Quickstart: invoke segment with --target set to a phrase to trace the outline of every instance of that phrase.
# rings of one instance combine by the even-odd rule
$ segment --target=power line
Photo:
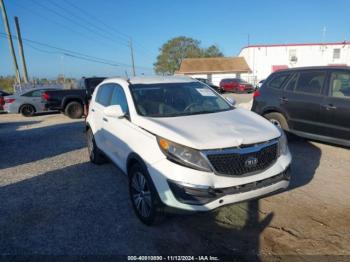
[[[93,23],[88,19],[86,19],[86,16],[83,16],[79,15],[80,18],[77,18],[77,14],[69,10],[70,9],[65,8],[53,1],[49,1],[50,4],[53,5],[58,8],[62,10],[67,13],[70,13],[72,16],[72,18],[78,20],[78,21],[83,20],[88,24],[93,27],[97,29],[96,30],[105,32],[108,35],[110,35],[110,32],[109,32],[104,28],[97,25],[95,24],[97,23]],[[127,40],[119,36],[117,36],[122,43],[126,46],[127,44]]]
[[[28,39],[24,38],[21,39],[27,44],[29,43],[38,45],[44,47],[60,51],[55,53],[61,54],[72,57],[89,61],[94,62],[116,66],[132,67],[131,65],[101,58],[96,57],[78,52],[58,47],[48,44]],[[137,66],[135,67],[148,70],[154,70],[152,69],[147,67]],[[0,36],[4,38],[7,38],[7,34],[0,32]],[[39,52],[39,50],[47,53],[54,53],[52,52],[48,51],[37,48],[36,48]],[[18,37],[12,35],[13,39]]]
[[[106,29],[113,31],[122,36],[118,36],[120,41],[127,41],[127,43],[123,42],[124,43],[117,43],[126,47],[130,47],[130,38],[127,40],[122,37],[126,38],[130,36],[117,30],[109,25],[105,23],[95,16],[89,15],[91,17],[96,21],[105,26],[104,27],[98,26],[91,22],[87,19],[85,19],[87,13],[75,5],[71,3],[66,0],[64,0],[68,5],[74,8],[85,16],[80,15],[86,22],[99,30],[110,34]],[[61,27],[77,35],[79,35],[87,39],[91,40],[95,42],[100,42],[106,44],[108,42],[101,42],[102,39],[95,37],[94,38],[72,28],[75,27],[68,26],[41,14],[41,13],[36,11],[36,9],[30,9],[16,2],[14,4],[29,12],[36,14],[40,18],[44,20],[60,26]],[[43,5],[39,3],[34,0],[31,0],[42,8],[54,13],[56,15],[62,17],[70,22],[76,23],[71,17],[67,17],[62,15],[54,10]],[[154,54],[152,54],[143,46],[139,42],[133,41],[136,46],[137,54],[140,46],[143,50],[143,53],[148,57],[153,59]],[[71,14],[73,18],[76,18],[76,14],[71,11],[64,8],[56,3],[49,2],[64,11]],[[108,38],[109,41],[108,44],[112,46],[112,38]],[[84,30],[89,27],[84,26]],[[80,23],[77,24],[81,27]],[[113,44],[115,43],[113,40]]]
[[[117,67],[120,67],[120,65],[110,63],[88,58],[71,54],[69,53],[59,52],[55,52],[44,50],[40,48],[38,48],[28,43],[26,43],[27,46],[35,50],[43,53],[52,54],[60,54],[62,55],[71,57],[86,61],[94,62],[97,63],[104,64]],[[7,38],[1,35],[0,36],[0,37],[5,38]]]
[[[74,4],[65,0],[64,1],[65,3],[71,6],[80,12],[84,15],[88,14],[89,16],[90,17],[94,19],[94,21],[98,21],[98,22],[111,30],[116,33],[123,36],[126,40],[128,40],[132,37],[131,36],[122,32],[118,30],[106,23],[98,17],[90,13],[89,13],[85,10],[83,10]]]
[[[73,28],[61,23],[54,20],[48,17],[43,15],[39,12],[38,12],[34,9],[30,9],[24,6],[19,4],[18,2],[14,2],[14,4],[23,9],[29,13],[33,14],[37,14],[35,15],[43,20],[48,21],[61,27],[67,30],[68,31],[72,32],[77,35],[79,35],[85,38],[85,39],[89,39],[91,41],[97,41],[106,44],[106,42],[101,42],[100,40],[87,35],[79,31],[73,29]],[[109,41],[108,44],[110,44]]]
[[[67,0],[63,0],[65,3],[77,10],[85,16],[86,16],[87,13],[89,17],[93,18],[95,22],[98,22],[106,28],[107,28],[111,31],[120,35],[125,38],[125,41],[129,42],[131,38],[131,36],[118,30],[112,26],[106,23],[98,17],[90,13],[85,10],[83,10],[79,7],[72,3]],[[137,41],[134,38],[132,42],[144,50],[148,54],[154,56],[148,50],[147,48],[146,48]],[[105,28],[104,31],[106,32]]]
[[[75,25],[77,25],[82,28],[91,33],[92,32],[93,32],[97,35],[114,43],[115,43],[115,40],[109,37],[102,34],[98,31],[94,29],[87,26],[86,25],[76,21],[70,17],[68,16],[63,15],[55,10],[40,3],[35,0],[30,0],[34,3],[44,9],[62,18],[71,22]],[[123,44],[121,44],[125,46],[127,45]]]

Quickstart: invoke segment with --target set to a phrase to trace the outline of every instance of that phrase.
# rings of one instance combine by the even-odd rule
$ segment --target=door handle
[[[335,110],[337,107],[332,104],[329,104],[324,106],[326,110],[329,110],[327,111],[331,110]]]
[[[287,103],[288,102],[288,98],[284,97],[281,97],[280,100],[282,103]]]
[[[96,111],[92,108],[91,111],[94,112]]]
[[[103,116],[103,121],[108,122],[108,119],[104,117]]]

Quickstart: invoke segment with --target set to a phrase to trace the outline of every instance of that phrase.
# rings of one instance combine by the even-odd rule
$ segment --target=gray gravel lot
[[[83,120],[70,120],[63,115],[52,114],[26,118],[16,115],[0,115],[0,254],[59,254],[79,255],[96,254],[100,255],[119,254],[127,255],[166,254],[234,254],[252,258],[261,255],[350,254],[350,196],[348,187],[350,183],[350,150],[343,148],[299,139],[289,142],[294,159],[292,184],[289,191],[262,199],[222,208],[213,212],[201,214],[172,216],[156,227],[148,227],[141,224],[133,213],[128,197],[126,177],[119,169],[110,163],[100,166],[89,163],[85,142]]]

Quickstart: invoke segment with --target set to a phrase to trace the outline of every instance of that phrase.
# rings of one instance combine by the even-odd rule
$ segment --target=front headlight
[[[201,154],[199,151],[180,145],[170,141],[163,138],[157,137],[158,144],[163,153],[166,155],[169,160],[179,163],[179,164],[203,171],[211,172],[211,169],[207,161]]]
[[[281,133],[281,135],[279,139],[278,147],[279,149],[279,154],[277,155],[281,156],[279,155],[287,154],[288,152],[288,147],[287,138],[284,131],[281,129],[279,129]]]

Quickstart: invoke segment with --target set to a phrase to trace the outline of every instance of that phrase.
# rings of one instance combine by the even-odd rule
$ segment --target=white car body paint
[[[199,211],[211,210],[223,205],[239,202],[261,196],[288,187],[289,181],[285,180],[257,189],[246,192],[223,196],[203,205],[191,205],[177,200],[168,184],[169,180],[195,188],[200,187],[210,187],[216,189],[225,188],[252,183],[273,177],[286,171],[291,162],[291,155],[288,149],[284,154],[280,155],[274,163],[266,169],[250,175],[238,177],[218,175],[213,172],[200,171],[169,161],[159,147],[156,136],[162,137],[173,142],[198,150],[208,150],[230,148],[260,143],[277,139],[281,136],[280,131],[268,121],[254,113],[243,109],[236,108],[232,110],[216,113],[185,116],[156,118],[142,116],[137,113],[128,83],[137,84],[194,82],[195,80],[185,77],[137,77],[129,81],[121,78],[106,79],[96,88],[92,98],[87,119],[87,123],[92,130],[98,147],[117,165],[126,173],[127,169],[127,159],[130,153],[135,153],[140,156],[146,165],[160,198],[165,205],[179,209]],[[103,115],[103,107],[95,102],[97,92],[101,86],[108,83],[120,85],[124,91],[129,109],[130,121],[125,118],[111,118]],[[102,121],[105,117],[109,122]]]

